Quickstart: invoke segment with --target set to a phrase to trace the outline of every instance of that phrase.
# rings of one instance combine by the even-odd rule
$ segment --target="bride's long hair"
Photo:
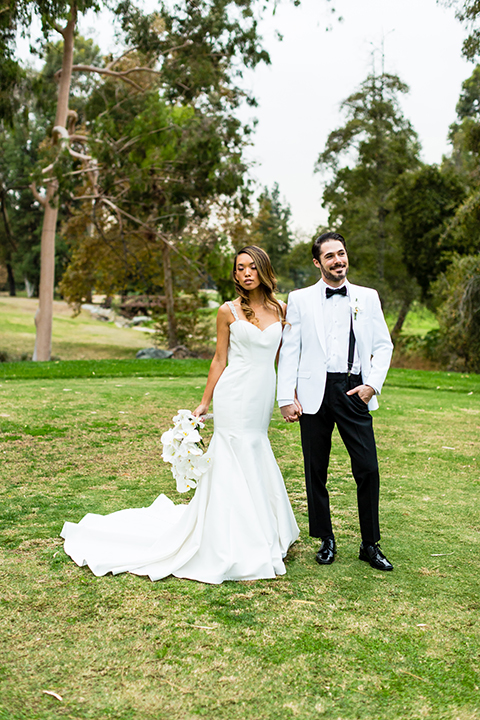
[[[277,312],[283,327],[285,324],[285,314],[282,306],[274,295],[277,285],[271,262],[267,252],[256,246],[253,245],[245,247],[238,251],[234,259],[233,272],[233,277],[236,290],[240,298],[240,305],[247,319],[257,325],[258,321],[253,310],[250,305],[249,296],[249,291],[243,288],[236,279],[236,271],[237,259],[239,255],[244,253],[249,255],[254,261],[260,282],[260,288],[263,293],[263,301],[265,306]]]

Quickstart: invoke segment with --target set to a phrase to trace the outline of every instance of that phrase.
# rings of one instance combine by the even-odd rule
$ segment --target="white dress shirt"
[[[341,287],[346,286],[347,290],[346,296],[336,294],[327,299],[326,294],[327,285],[321,278],[322,291],[321,295],[323,306],[323,314],[325,326],[325,335],[327,360],[326,365],[327,372],[344,373],[348,371],[348,357],[351,319],[351,299],[349,293],[349,285],[347,281]],[[351,372],[359,375],[361,368],[357,345],[355,343],[354,360]]]

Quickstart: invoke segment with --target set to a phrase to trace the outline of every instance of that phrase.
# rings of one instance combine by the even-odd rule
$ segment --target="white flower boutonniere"
[[[358,319],[357,318],[358,313],[362,312],[363,309],[359,304],[357,297],[355,300],[350,302],[350,307],[352,308],[354,320]]]
[[[198,429],[204,427],[203,423],[188,410],[179,410],[177,415],[173,418],[174,426],[161,436],[163,447],[162,457],[164,461],[170,463],[173,476],[175,478],[178,492],[184,492],[196,487],[197,483],[206,471],[210,462],[210,458],[206,458],[202,449],[203,441]]]

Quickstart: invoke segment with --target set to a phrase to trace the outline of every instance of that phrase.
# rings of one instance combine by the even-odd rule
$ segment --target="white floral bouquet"
[[[173,418],[174,427],[163,433],[161,438],[163,449],[162,457],[165,462],[171,463],[173,476],[176,481],[177,491],[186,492],[190,489],[196,487],[197,483],[206,471],[210,462],[210,458],[205,456],[202,449],[203,441],[198,429],[205,427],[203,423],[188,410],[182,409]]]

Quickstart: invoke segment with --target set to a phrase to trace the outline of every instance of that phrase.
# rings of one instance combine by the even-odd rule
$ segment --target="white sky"
[[[455,119],[455,108],[463,81],[471,74],[474,66],[461,58],[461,47],[466,31],[455,18],[453,10],[439,5],[433,0],[332,0],[302,0],[301,7],[295,7],[287,0],[283,0],[273,17],[270,11],[261,22],[260,30],[272,61],[271,67],[261,66],[245,75],[245,85],[259,101],[259,108],[246,110],[242,118],[256,117],[259,123],[247,158],[255,164],[251,172],[261,186],[279,183],[282,196],[292,207],[292,226],[301,235],[311,235],[319,224],[327,221],[327,215],[321,205],[322,177],[313,173],[314,164],[330,132],[344,121],[339,109],[341,101],[353,92],[372,70],[372,51],[376,49],[376,72],[381,72],[381,47],[384,42],[385,71],[398,74],[410,87],[410,94],[402,100],[403,109],[419,135],[423,150],[423,159],[430,163],[440,162],[443,154],[448,152],[447,135],[449,126]],[[94,38],[105,52],[112,47],[112,30],[107,18],[91,17],[83,21],[81,33]],[[344,20],[339,24],[330,12],[332,3]],[[155,0],[146,0],[149,11],[155,7]],[[284,36],[281,43],[275,38],[276,29]]]
[[[354,91],[372,69],[372,52],[376,47],[376,71],[381,72],[381,45],[384,38],[385,71],[398,74],[410,87],[410,93],[402,100],[402,107],[419,135],[423,150],[422,159],[430,163],[440,162],[443,154],[448,152],[447,137],[449,124],[455,120],[455,108],[463,82],[473,71],[473,65],[461,58],[461,46],[466,33],[451,10],[437,5],[436,0],[332,0],[344,19],[343,23],[332,21],[323,0],[302,0],[302,6],[296,8],[284,3],[265,24],[264,36],[272,59],[272,66],[258,68],[249,78],[249,86],[261,104],[256,114],[259,120],[251,155],[257,163],[254,174],[262,184],[270,186],[277,180],[282,194],[291,205],[294,227],[311,234],[321,222],[327,222],[327,213],[321,208],[322,176],[313,173],[313,166],[330,132],[341,124],[340,103]],[[285,36],[282,43],[275,42],[273,34],[274,25]],[[332,31],[324,32],[330,19]]]

